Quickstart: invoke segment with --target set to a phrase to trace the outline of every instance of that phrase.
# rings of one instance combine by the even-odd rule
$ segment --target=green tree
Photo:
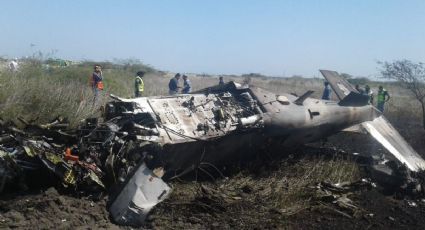
[[[409,60],[399,60],[392,62],[377,62],[382,67],[381,72],[384,78],[395,80],[399,82],[411,92],[420,103],[422,107],[423,128],[425,129],[425,64],[420,62],[416,63]]]

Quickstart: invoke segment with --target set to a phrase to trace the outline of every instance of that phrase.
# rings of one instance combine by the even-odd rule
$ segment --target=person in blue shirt
[[[169,83],[168,87],[169,85],[169,94],[172,95],[176,94],[178,93],[178,89],[182,87],[180,87],[178,86],[178,82],[180,78],[180,73],[178,73],[171,79],[170,79]]]
[[[191,92],[191,84],[187,76],[185,75],[183,75],[183,79],[184,81],[183,86],[182,93],[187,94]]]
[[[331,98],[331,92],[332,94],[331,86],[330,88],[329,82],[325,81],[324,84],[325,87],[323,92],[322,99],[325,100],[330,100]]]

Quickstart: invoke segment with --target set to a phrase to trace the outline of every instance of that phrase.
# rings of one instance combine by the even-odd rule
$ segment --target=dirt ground
[[[348,153],[353,152],[384,151],[378,144],[367,137],[357,134],[341,134],[330,138],[325,145],[319,144],[304,148],[298,156],[272,158],[269,163],[259,162],[246,165],[237,170],[231,170],[225,173],[228,178],[220,178],[215,181],[207,180],[195,182],[190,179],[173,182],[174,191],[170,198],[154,208],[143,227],[150,229],[423,229],[425,225],[425,200],[418,199],[414,200],[397,199],[392,195],[384,195],[379,188],[361,188],[351,192],[348,196],[356,207],[355,213],[336,207],[333,202],[317,201],[312,195],[315,190],[314,185],[307,186],[302,194],[291,194],[296,199],[303,198],[301,203],[291,202],[292,197],[281,197],[281,202],[292,203],[287,208],[276,204],[278,192],[287,195],[293,179],[305,180],[305,174],[297,170],[300,164],[307,164],[318,159],[308,155],[328,154],[336,149],[341,149]],[[91,196],[75,197],[51,187],[20,194],[8,194],[0,196],[0,229],[130,229],[130,227],[120,227],[111,222],[107,209],[107,196],[95,202]],[[424,139],[425,133],[418,124],[394,124],[421,155],[425,156]]]
[[[59,194],[55,188],[51,187],[44,191],[37,193],[2,197],[0,204],[0,229],[8,228],[29,229],[61,229],[90,228],[94,229],[105,228],[119,228],[110,222],[109,218],[109,214],[106,209],[106,199],[94,202],[87,198],[77,198]]]

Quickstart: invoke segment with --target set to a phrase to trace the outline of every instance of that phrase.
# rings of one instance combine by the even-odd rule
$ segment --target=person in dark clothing
[[[184,81],[183,86],[182,93],[187,94],[191,92],[191,84],[187,76],[186,75],[182,75],[184,76],[182,77]]]
[[[178,93],[178,89],[182,87],[180,87],[178,86],[178,82],[181,76],[180,73],[178,73],[171,79],[170,79],[169,83],[168,87],[169,85],[169,94],[172,95],[176,94]]]
[[[355,88],[360,94],[364,94],[364,90],[361,89],[357,83],[355,86]]]
[[[225,84],[224,81],[223,77],[221,75],[219,78],[219,85],[221,86]]]
[[[329,100],[331,99],[331,95],[332,91],[330,86],[329,83],[330,82],[325,81],[324,84],[325,88],[324,86],[324,89],[322,97],[323,100]]]
[[[91,85],[93,90],[94,96],[94,104],[97,101],[99,92],[103,90],[104,86],[103,85],[103,77],[102,70],[100,65],[95,65],[94,67],[94,71],[92,75],[91,81]]]
[[[369,104],[373,104],[374,100],[374,95],[372,90],[371,90],[369,85],[366,85],[365,87],[364,94],[368,96],[369,96]]]

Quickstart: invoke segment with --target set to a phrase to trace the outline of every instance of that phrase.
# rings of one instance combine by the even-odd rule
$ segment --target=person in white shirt
[[[16,58],[12,60],[9,64],[9,69],[11,72],[15,72],[17,71],[19,66],[18,63],[18,59]]]

